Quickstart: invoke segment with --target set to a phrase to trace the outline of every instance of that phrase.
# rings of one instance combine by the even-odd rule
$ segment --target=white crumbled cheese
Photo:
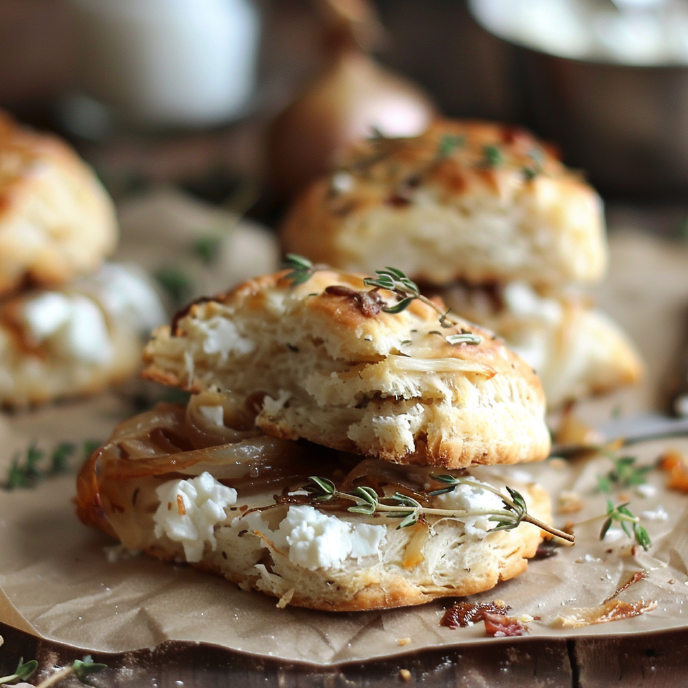
[[[611,528],[607,530],[607,531],[603,539],[607,542],[612,542],[624,537],[624,533],[622,529],[618,528]]]
[[[224,360],[230,352],[240,355],[246,355],[254,351],[255,345],[251,339],[241,337],[234,323],[227,319],[216,315],[204,322],[199,320],[194,325],[203,332],[203,352],[207,354],[214,354],[219,353]]]
[[[590,554],[586,554],[582,557],[580,557],[575,560],[576,563],[589,563],[598,562],[602,561],[602,559],[594,557]]]
[[[39,343],[51,335],[69,319],[71,311],[69,300],[66,295],[55,292],[48,292],[29,301],[26,305],[24,311],[24,319],[30,333]]]
[[[530,286],[521,282],[511,282],[504,288],[503,298],[507,308],[514,316],[522,318],[533,318],[548,323],[555,324],[559,322],[562,316],[562,306],[557,300],[542,297]]]
[[[224,426],[224,411],[223,407],[219,405],[213,406],[200,406],[199,409],[200,414],[210,423],[220,427]]]
[[[164,534],[171,540],[182,544],[187,563],[201,561],[205,543],[209,543],[214,551],[217,546],[213,528],[226,519],[225,508],[236,503],[237,493],[235,489],[221,485],[209,472],[205,472],[193,479],[167,481],[155,490],[161,502],[153,517],[155,524],[155,536],[160,539]]]
[[[653,510],[647,510],[640,513],[641,517],[648,520],[653,521],[666,521],[669,517],[668,513],[663,506],[659,505]]]
[[[646,484],[641,484],[636,487],[636,493],[642,497],[647,498],[655,496],[657,489],[654,485]]]
[[[340,171],[332,175],[331,181],[332,189],[340,193],[347,193],[353,190],[354,186],[354,179],[352,175],[346,172]]]
[[[500,497],[489,491],[478,486],[460,484],[451,492],[434,497],[434,506],[441,509],[464,510],[468,511],[479,510],[489,510],[504,509],[505,505]],[[465,534],[481,539],[485,537],[488,531],[495,526],[494,522],[488,520],[489,514],[484,515],[468,516],[459,519],[465,524]]]
[[[80,294],[62,294],[53,292],[44,294],[28,302],[24,310],[24,319],[30,333],[39,343],[48,342],[59,352],[70,358],[79,358],[92,362],[101,363],[109,361],[113,353],[108,329],[104,314],[92,299]]]
[[[147,335],[153,329],[166,321],[167,317],[160,299],[145,272],[137,266],[107,263],[95,274],[76,286],[98,300],[108,312],[116,316],[129,319],[135,329]]]
[[[348,558],[359,560],[371,556],[380,556],[380,549],[386,538],[386,527],[345,521],[333,515],[326,515],[310,506],[290,506],[285,517],[276,531],[271,531],[259,512],[255,512],[235,520],[232,524],[258,531],[274,544],[276,548],[287,553],[290,561],[295,564],[311,570],[322,568],[340,568]]]

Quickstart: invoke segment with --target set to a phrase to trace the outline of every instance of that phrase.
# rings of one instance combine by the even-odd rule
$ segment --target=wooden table
[[[571,640],[546,641],[524,638],[452,650],[430,651],[392,659],[322,668],[257,658],[214,647],[169,641],[153,649],[121,654],[93,653],[93,660],[109,665],[107,669],[91,678],[93,685],[111,688],[148,685],[159,688],[186,688],[232,686],[239,688],[274,686],[281,688],[381,688],[406,685],[421,685],[429,688],[459,686],[463,688],[521,686],[525,688],[588,688],[629,687],[665,688],[685,685],[686,649],[688,645],[688,631],[669,631],[643,636],[639,635],[611,638],[579,638]],[[38,659],[40,673],[82,658],[83,654],[67,646],[41,640],[0,623],[0,633],[6,641],[0,650],[0,675],[12,673],[20,657]],[[404,668],[411,673],[407,680],[400,674]]]

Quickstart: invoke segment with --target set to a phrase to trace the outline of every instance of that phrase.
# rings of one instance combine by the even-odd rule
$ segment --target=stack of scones
[[[439,120],[419,137],[396,139],[374,136],[345,150],[336,169],[311,185],[296,202],[283,225],[282,238],[284,249],[342,269],[368,271],[379,265],[394,265],[419,284],[424,294],[440,296],[452,310],[496,333],[539,373],[550,407],[638,381],[642,366],[632,343],[608,317],[592,307],[583,287],[602,280],[606,267],[607,253],[602,202],[594,190],[576,173],[566,168],[549,148],[521,129],[486,123]]]
[[[288,256],[288,269],[245,282],[228,293],[199,299],[177,314],[169,327],[158,328],[144,351],[144,378],[191,392],[187,405],[163,403],[118,425],[106,443],[92,454],[78,477],[76,503],[80,520],[119,539],[125,547],[220,574],[246,590],[253,589],[278,598],[278,606],[293,605],[332,611],[380,609],[425,603],[436,598],[480,593],[525,571],[544,535],[572,538],[546,524],[550,516],[550,498],[540,486],[508,479],[499,465],[541,460],[549,454],[543,389],[532,369],[491,333],[447,311],[440,298],[428,299],[399,269],[385,269],[365,275],[314,265],[304,257]]]
[[[114,382],[131,376],[139,366],[142,337],[166,318],[157,293],[145,273],[133,266],[103,262],[117,243],[117,225],[113,204],[93,173],[63,141],[18,126],[12,119],[0,112],[0,402],[4,407],[19,408],[68,396],[97,391]]]

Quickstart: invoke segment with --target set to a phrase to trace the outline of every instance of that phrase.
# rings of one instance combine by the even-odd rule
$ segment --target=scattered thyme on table
[[[440,325],[444,328],[449,328],[460,324],[449,316],[449,312],[438,307],[436,303],[421,294],[418,285],[397,268],[388,267],[376,272],[377,277],[366,277],[363,285],[373,287],[372,291],[383,289],[394,293],[398,299],[396,303],[382,307],[383,312],[394,314],[404,311],[414,300],[418,300],[429,306],[438,313]],[[295,286],[301,285],[308,281],[315,272],[326,268],[314,264],[305,257],[294,254],[287,254],[283,266],[291,271],[284,277]],[[465,344],[476,345],[481,343],[483,338],[467,330],[463,330],[459,333],[446,336],[446,341],[452,345]]]
[[[635,463],[638,458],[630,456],[618,456],[613,453],[602,450],[613,463],[613,467],[606,475],[597,475],[597,486],[600,491],[610,495],[613,489],[620,489],[638,486],[647,483],[646,476],[648,472],[652,470],[653,466],[636,466]]]
[[[449,475],[439,475],[432,478],[446,486],[437,490],[429,492],[427,496],[434,496],[451,492],[458,486],[463,484],[491,492],[499,497],[504,502],[504,508],[491,510],[480,509],[470,510],[433,508],[423,505],[416,499],[398,492],[388,497],[380,497],[372,487],[366,486],[357,487],[350,492],[340,492],[331,480],[316,476],[311,476],[305,489],[314,503],[321,507],[325,503],[339,500],[353,502],[352,506],[345,507],[347,511],[367,515],[382,514],[386,517],[402,519],[396,528],[403,528],[413,526],[424,516],[437,516],[441,518],[458,519],[468,516],[488,515],[488,520],[496,524],[489,532],[514,529],[524,522],[531,523],[546,532],[570,543],[574,543],[574,537],[535,518],[528,513],[525,500],[519,492],[507,486],[508,497],[497,489],[468,477],[456,477]],[[332,504],[336,508],[340,505]]]
[[[46,466],[46,460],[48,454],[45,450],[39,449],[35,443],[31,443],[25,451],[17,451],[13,457],[4,482],[0,483],[0,487],[9,491],[19,488],[33,488],[42,480],[68,472],[70,468],[70,460],[75,457],[78,447],[72,443],[58,443],[49,453],[49,460]],[[95,440],[87,440],[82,444],[81,455],[83,461],[94,451],[103,443]]]
[[[635,541],[647,551],[651,545],[651,540],[646,530],[639,523],[640,519],[632,514],[628,507],[629,502],[619,505],[615,507],[612,501],[607,500],[607,517],[604,522],[600,534],[600,540],[604,539],[605,536],[614,521],[619,523],[625,534],[629,537],[634,537]],[[630,527],[633,531],[631,534]]]
[[[61,668],[50,675],[38,684],[35,688],[48,688],[54,685],[72,675],[76,677],[83,684],[90,685],[87,680],[90,675],[97,673],[108,667],[106,664],[99,663],[95,663],[90,655],[86,655],[82,660],[75,660],[71,665]],[[24,663],[22,657],[14,674],[2,677],[0,677],[0,684],[8,684],[18,680],[24,681],[34,674],[38,666],[38,662],[34,659]]]

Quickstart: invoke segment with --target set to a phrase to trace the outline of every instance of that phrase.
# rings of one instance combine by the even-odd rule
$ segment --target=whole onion
[[[348,24],[345,13],[339,13],[339,22],[330,26],[327,43],[328,53],[324,70],[273,122],[268,134],[268,171],[270,181],[276,193],[283,198],[291,198],[309,182],[329,169],[336,159],[337,151],[348,144],[370,135],[374,129],[389,137],[415,136],[425,130],[437,111],[427,94],[409,80],[381,66],[363,48],[358,38],[362,33],[360,14]]]

